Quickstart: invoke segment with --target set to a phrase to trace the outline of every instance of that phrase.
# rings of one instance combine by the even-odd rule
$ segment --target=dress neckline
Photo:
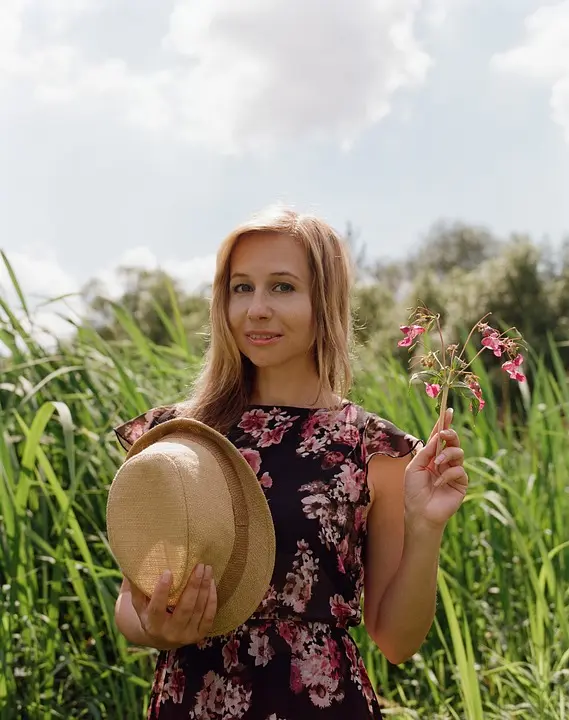
[[[262,409],[274,410],[272,409],[285,410],[289,410],[295,412],[303,411],[306,412],[329,411],[331,412],[343,410],[346,406],[350,404],[349,400],[343,398],[338,408],[333,408],[322,406],[317,407],[315,406],[298,406],[278,404],[263,404],[259,403],[249,404],[246,405],[246,410]]]

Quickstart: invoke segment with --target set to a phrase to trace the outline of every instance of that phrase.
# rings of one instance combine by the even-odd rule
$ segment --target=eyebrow
[[[288,271],[279,271],[270,273],[270,277],[280,277],[287,276],[295,279],[300,282],[302,282],[300,278],[292,272]],[[245,278],[250,277],[245,273],[234,273],[231,275],[231,279],[240,278]]]

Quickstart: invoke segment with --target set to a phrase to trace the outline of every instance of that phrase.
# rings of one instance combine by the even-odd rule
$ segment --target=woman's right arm
[[[162,650],[169,650],[198,642],[207,636],[213,624],[217,608],[217,595],[211,568],[198,565],[192,573],[173,612],[166,611],[170,586],[172,579],[165,576],[159,581],[151,598],[147,598],[141,591],[131,585],[127,578],[123,579],[115,607],[115,621],[118,629],[128,641],[134,644]]]

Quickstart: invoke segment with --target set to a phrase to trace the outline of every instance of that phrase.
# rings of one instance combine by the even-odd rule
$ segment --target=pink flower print
[[[262,432],[259,443],[259,447],[267,447],[271,445],[279,444],[282,440],[286,429],[284,425],[282,424],[277,426],[272,429],[266,429]]]
[[[215,673],[211,671],[206,675],[206,680],[204,684],[208,691],[207,702],[207,710],[221,715],[223,711],[225,694],[225,684],[223,678]]]
[[[301,435],[303,440],[306,440],[315,434],[320,425],[321,420],[318,415],[318,413],[314,413],[307,418],[302,425],[302,431]]]
[[[287,573],[286,578],[286,583],[283,589],[281,596],[283,604],[290,606],[296,612],[300,613],[306,611],[306,606],[312,596],[312,587],[316,583],[318,575],[318,559],[314,559],[312,551],[310,551],[305,541],[301,540],[297,543],[298,550],[292,568],[292,572]]]
[[[297,451],[304,456],[308,454],[317,454],[325,448],[326,444],[326,437],[318,437],[316,434],[307,438],[302,442]]]
[[[490,331],[484,331],[484,336],[481,342],[483,346],[493,351],[494,355],[497,357],[501,357],[502,353],[502,343],[498,334],[497,331]]]
[[[223,718],[242,718],[250,708],[251,702],[252,690],[243,685],[238,678],[234,677],[228,680],[225,695],[224,709]]]
[[[261,476],[260,481],[260,483],[262,487],[267,488],[271,488],[273,484],[273,481],[268,472],[266,472]]]
[[[367,518],[367,508],[359,504],[355,511],[354,520],[354,530],[358,533],[364,526],[366,522]]]
[[[251,645],[248,652],[251,656],[255,658],[255,666],[266,666],[275,654],[273,649],[270,645],[268,636],[260,633],[255,632],[251,634]]]
[[[294,694],[299,694],[302,692],[303,688],[301,673],[298,658],[293,657],[291,664],[290,675],[290,688]]]
[[[417,325],[411,326],[401,326],[400,329],[404,334],[405,336],[402,340],[398,342],[398,347],[410,347],[417,336],[425,332],[425,328]]]
[[[330,637],[323,638],[323,640],[326,651],[326,655],[330,660],[330,669],[334,670],[334,671],[339,669],[341,665],[341,657],[337,642]]]
[[[335,668],[336,662],[325,650],[330,646],[324,643],[324,647],[316,646],[310,654],[301,661],[300,666],[302,684],[309,689],[309,696],[312,703],[316,706],[321,708],[328,707],[332,704],[332,700],[340,700],[344,693],[335,694],[338,688],[338,674]]]
[[[520,353],[511,361],[506,362],[502,365],[502,369],[509,374],[510,378],[519,382],[523,382],[526,380],[526,376],[519,370],[524,361],[524,356]]]
[[[272,584],[266,592],[264,597],[259,606],[257,612],[262,614],[271,613],[274,609],[276,607],[278,598],[277,593],[275,588]]]
[[[246,432],[254,437],[259,437],[266,427],[270,417],[267,413],[260,409],[252,409],[251,411],[245,412],[241,421],[238,426]]]
[[[240,641],[234,637],[225,644],[222,650],[222,654],[224,662],[224,665],[226,672],[230,672],[238,663],[238,652],[240,645]]]
[[[359,439],[359,430],[355,425],[347,424],[343,424],[332,436],[333,441],[353,447],[357,446]]]
[[[331,707],[332,699],[329,692],[327,687],[323,684],[319,684],[321,685],[316,685],[310,689],[309,694],[310,699],[315,706],[320,708]]]
[[[353,463],[349,462],[342,465],[342,471],[338,477],[341,484],[342,491],[350,502],[355,502],[359,499],[361,492],[360,480],[357,466]]]
[[[347,657],[349,661],[350,665],[353,671],[357,666],[357,654],[356,649],[352,641],[348,638],[344,636],[343,641]]]
[[[348,619],[356,616],[356,611],[344,600],[343,596],[337,594],[330,598],[330,604],[332,615],[337,618],[339,627],[346,627]]]
[[[292,648],[296,641],[297,633],[297,627],[295,623],[285,622],[279,623],[278,631],[281,638]]]
[[[322,469],[328,469],[340,464],[340,463],[344,458],[344,454],[338,451],[329,451],[324,457],[322,461]]]
[[[372,707],[372,701],[376,699],[374,691],[361,656],[358,656],[358,663],[359,677],[361,684],[362,690],[366,699],[368,703],[368,707],[371,713]]]
[[[240,448],[239,451],[247,461],[255,473],[258,474],[260,470],[261,464],[261,460],[260,453],[255,450],[247,448]]]
[[[345,561],[348,558],[349,550],[348,540],[345,536],[342,541],[338,547],[338,570],[343,574],[347,573],[344,565]]]
[[[185,685],[185,676],[183,670],[177,667],[172,672],[167,683],[165,684],[164,689],[172,699],[175,704],[179,704],[182,703]]]
[[[425,387],[427,395],[432,398],[435,399],[439,394],[441,390],[441,386],[438,384],[431,384],[425,383]]]

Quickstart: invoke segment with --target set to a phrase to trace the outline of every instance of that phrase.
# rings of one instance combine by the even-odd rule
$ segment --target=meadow
[[[113,613],[120,577],[105,535],[106,492],[124,454],[113,437],[112,426],[155,405],[182,398],[201,360],[193,355],[179,314],[164,318],[171,340],[170,346],[157,346],[144,337],[126,311],[115,310],[129,340],[109,343],[90,327],[78,327],[74,340],[48,350],[29,335],[13,309],[0,296],[0,341],[10,352],[0,357],[0,715],[3,720],[74,718],[143,718],[155,657],[153,650],[129,646],[114,626]],[[387,717],[482,720],[528,719],[563,720],[569,717],[569,451],[566,411],[569,401],[567,374],[553,348],[554,368],[546,370],[539,358],[533,358],[533,382],[518,408],[503,410],[501,398],[491,396],[483,367],[478,368],[488,404],[476,421],[463,405],[455,403],[455,425],[461,433],[471,485],[463,506],[447,527],[441,557],[436,621],[420,653],[402,666],[391,667],[368,640],[362,628],[353,630]],[[389,358],[372,358],[363,354],[357,368],[352,398],[421,437],[427,436],[436,416],[432,402],[418,390],[409,391],[406,370]]]

